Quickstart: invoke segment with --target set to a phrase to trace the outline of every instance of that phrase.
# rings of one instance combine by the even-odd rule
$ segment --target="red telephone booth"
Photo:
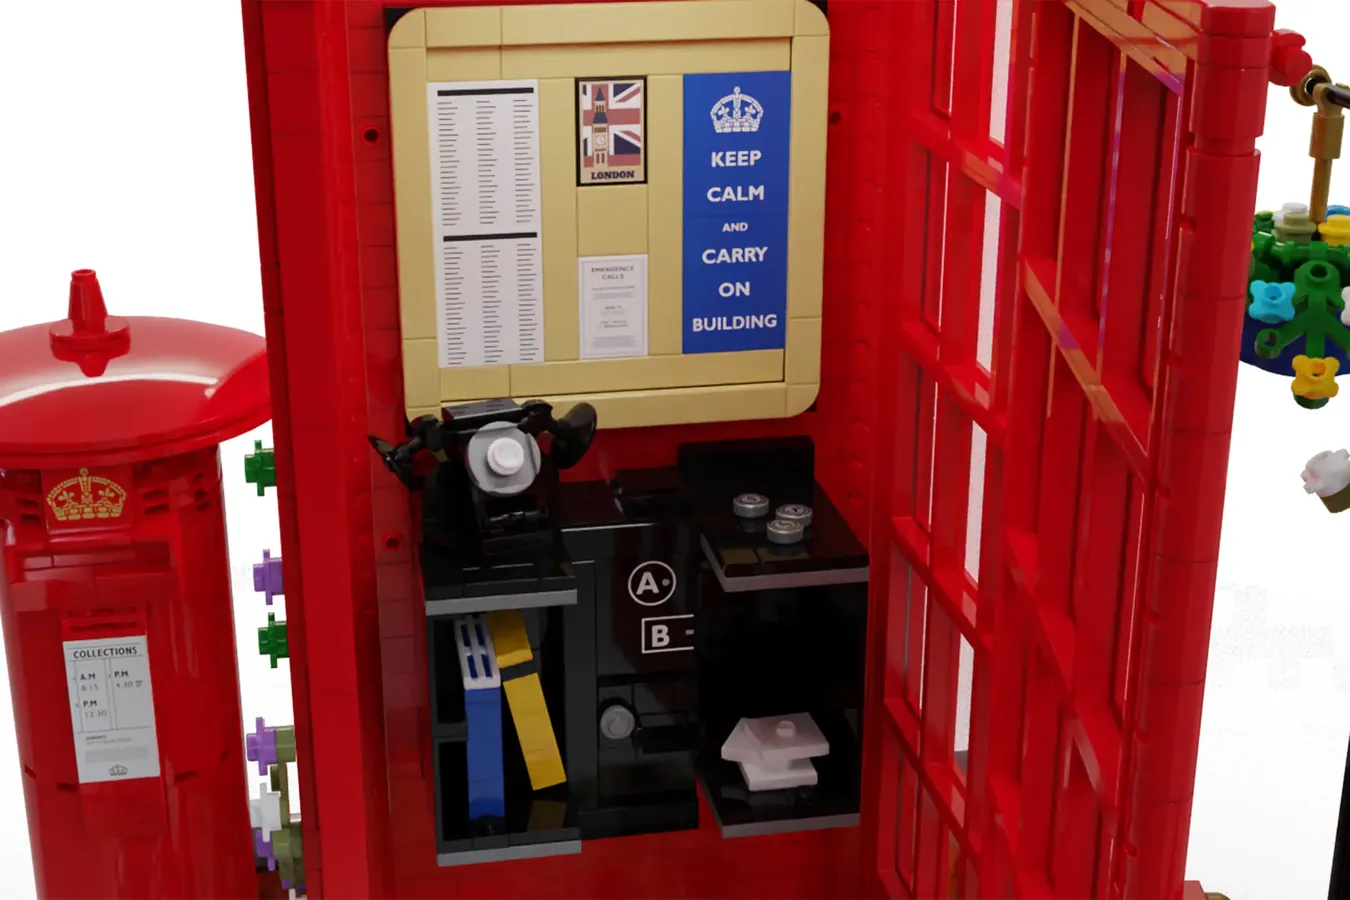
[[[250,828],[218,442],[263,424],[269,417],[266,358],[262,338],[245,332],[174,319],[108,317],[94,272],[73,273],[68,320],[0,333],[0,533],[4,539],[0,602],[37,886],[44,898],[211,898],[257,896]]]
[[[407,493],[382,475],[364,445],[367,434],[401,434],[403,418],[385,22],[409,3],[243,0],[266,297],[297,728],[310,894],[340,896],[606,896],[1181,897],[1258,160],[1271,60],[1274,7],[1262,0],[828,0],[831,75],[822,380],[816,406],[788,422],[602,432],[586,469],[669,465],[680,440],[803,434],[815,439],[818,478],[867,544],[872,561],[862,825],[854,829],[724,840],[713,825],[673,835],[600,841],[572,857],[437,869],[428,778],[426,656]],[[968,743],[957,748],[961,647],[971,662]],[[993,98],[994,69],[1006,70],[1006,94]]]

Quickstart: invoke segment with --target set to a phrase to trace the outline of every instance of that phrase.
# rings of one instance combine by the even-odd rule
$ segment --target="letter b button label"
[[[693,614],[649,618],[641,619],[641,653],[645,655],[650,654],[693,651],[695,647],[695,627]]]

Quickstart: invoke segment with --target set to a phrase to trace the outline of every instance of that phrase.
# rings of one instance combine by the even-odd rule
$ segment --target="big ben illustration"
[[[594,112],[592,122],[593,160],[593,166],[598,168],[607,166],[609,146],[607,103],[603,87],[597,85],[594,100]]]
[[[638,77],[577,79],[578,185],[645,183],[645,163],[643,141],[645,118],[645,79]]]

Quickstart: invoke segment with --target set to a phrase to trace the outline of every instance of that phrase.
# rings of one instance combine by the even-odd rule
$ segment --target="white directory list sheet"
[[[537,81],[429,83],[428,102],[439,361],[440,368],[543,362],[543,314]]]
[[[580,359],[647,356],[648,352],[647,308],[648,304],[647,259],[645,255],[587,257],[579,259],[580,337]]]

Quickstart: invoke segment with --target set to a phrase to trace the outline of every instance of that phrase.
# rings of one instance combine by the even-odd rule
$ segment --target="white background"
[[[114,314],[182,316],[262,333],[262,316],[241,32],[236,2],[68,2],[54,6],[23,2],[7,6],[0,36],[0,103],[6,128],[0,147],[0,330],[63,317],[68,273],[77,267],[96,268]],[[1286,380],[1244,368],[1240,379],[1194,812],[1188,875],[1239,900],[1285,900],[1325,896],[1350,719],[1350,612],[1344,599],[1339,539],[1350,519],[1335,519],[1301,490],[1298,474],[1313,452],[1350,445],[1350,396],[1312,413],[1293,404]],[[243,480],[242,459],[256,437],[271,445],[266,428],[227,443],[223,454],[245,721],[290,722],[288,662],[273,670],[256,652],[256,632],[268,610],[251,589],[250,567],[264,548],[279,551],[274,495],[259,499]],[[1267,208],[1308,197],[1308,112],[1271,88],[1258,205]],[[26,822],[7,691],[0,691],[0,863],[6,898],[33,896]],[[1350,80],[1350,10],[1331,0],[1283,0],[1278,25],[1307,34],[1314,57],[1342,80]],[[1350,203],[1350,194],[1333,192],[1333,202]]]

